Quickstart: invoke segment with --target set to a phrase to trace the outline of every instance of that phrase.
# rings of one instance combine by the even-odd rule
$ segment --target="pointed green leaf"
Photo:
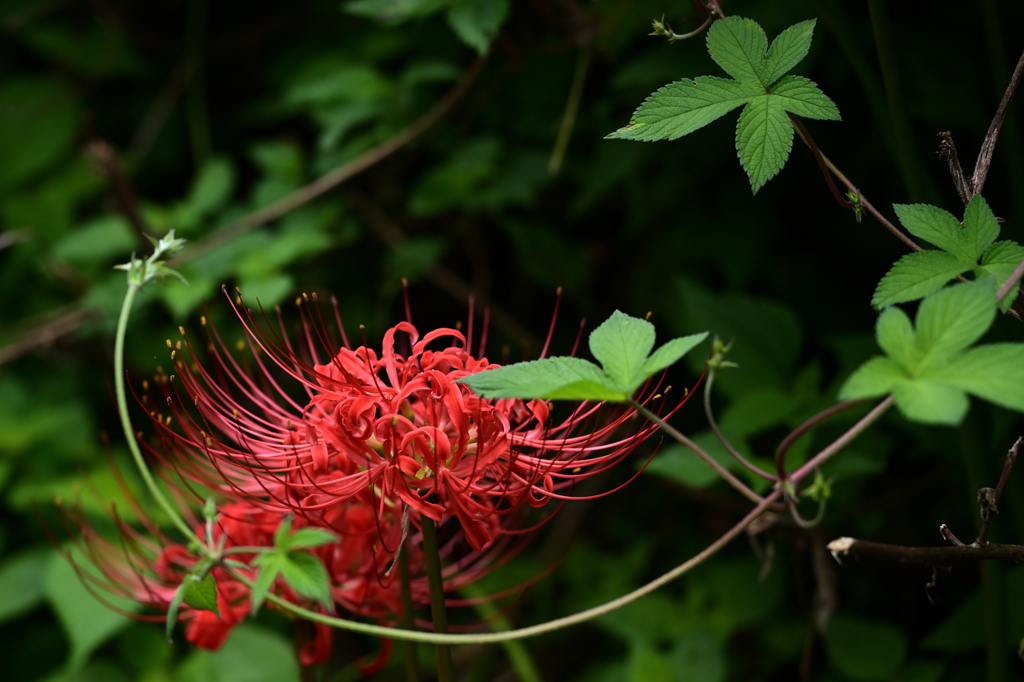
[[[947,282],[971,268],[956,257],[943,251],[928,250],[906,254],[900,258],[879,283],[872,299],[872,306],[879,308],[898,303],[916,300],[928,296],[937,291]]]
[[[707,33],[707,48],[712,58],[724,71],[737,80],[743,82],[758,82],[763,88],[771,84],[762,81],[761,74],[768,46],[767,38],[762,28],[753,20],[735,16],[729,17],[713,22]]]
[[[921,353],[916,343],[916,335],[913,329],[909,317],[901,310],[895,307],[884,310],[878,319],[876,326],[876,337],[879,347],[892,359],[905,368],[914,368],[919,361]]]
[[[972,198],[965,209],[963,224],[965,247],[972,255],[972,261],[976,261],[995,240],[999,236],[1000,226],[994,214],[984,198],[980,194],[976,194]]]
[[[202,579],[194,575],[188,575],[182,583],[184,603],[197,609],[210,611],[220,616],[217,600],[217,589],[215,579],[210,572]]]
[[[507,18],[510,4],[508,0],[454,0],[448,11],[448,21],[455,34],[464,42],[482,55],[486,53],[492,41]]]
[[[314,547],[337,542],[339,538],[332,532],[325,529],[317,528],[300,528],[290,537],[289,544],[289,548],[294,549]]]
[[[838,109],[832,100],[820,90],[814,82],[806,78],[798,76],[786,76],[772,86],[770,96],[773,104],[777,104],[787,111],[802,117],[821,120],[842,120]]]
[[[284,555],[277,551],[269,551],[258,555],[251,563],[258,568],[251,594],[251,614],[255,616],[281,571],[281,566],[285,559]]]
[[[750,89],[735,81],[716,77],[700,77],[693,80],[687,79],[671,83],[660,88],[646,99],[632,116],[628,125],[608,135],[605,139],[625,139],[642,141],[673,140],[688,134],[708,124],[749,101],[752,96]]]
[[[329,607],[332,601],[329,578],[325,567],[318,557],[306,551],[293,551],[288,553],[280,565],[281,576],[290,587],[302,596],[316,600]]]
[[[943,383],[923,380],[901,382],[895,386],[893,392],[895,404],[907,418],[921,423],[955,425],[959,423],[967,411],[969,404],[966,394],[960,389]]]
[[[285,551],[290,548],[289,538],[290,538],[293,521],[293,516],[290,514],[286,514],[282,518],[274,534],[274,546]]]
[[[589,335],[589,347],[593,355],[601,364],[615,387],[627,392],[654,346],[655,340],[654,326],[648,321],[630,316],[617,310]]]
[[[479,396],[489,398],[500,398],[588,400],[623,402],[630,397],[612,387],[608,378],[596,364],[579,358],[565,357],[555,357],[510,365],[464,377],[457,381],[467,385]]]
[[[909,378],[906,372],[896,361],[886,357],[877,356],[870,359],[862,365],[849,377],[840,390],[839,399],[846,400],[875,397],[887,395]]]
[[[942,290],[926,299],[920,305],[916,319],[917,342],[922,355],[917,371],[922,373],[945,363],[950,355],[967,347],[979,339],[990,327],[996,313],[994,280],[987,278],[979,281],[955,285]]]
[[[708,332],[700,333],[674,339],[661,346],[645,360],[640,372],[644,379],[672,365],[707,337]]]
[[[966,237],[960,223],[951,213],[930,205],[919,204],[893,206],[902,225],[913,235],[926,240],[953,255],[966,264],[973,266],[978,258],[968,246]]]
[[[997,343],[984,345],[967,351],[955,358],[939,372],[935,379],[952,384],[961,389],[991,402],[1010,409],[1024,411],[1024,344],[1010,343]]]
[[[995,277],[997,289],[1002,286],[1021,262],[1024,261],[1024,248],[1013,241],[1000,241],[993,244],[986,250],[981,259],[981,267],[976,270],[979,278],[986,274]],[[1020,289],[1019,283],[1001,302],[1000,308],[1004,313],[1012,306]]]
[[[806,56],[811,44],[816,21],[812,19],[798,23],[781,32],[772,42],[762,67],[760,81],[770,86],[783,76]]]
[[[752,190],[755,194],[766,182],[777,174],[785,164],[791,150],[794,132],[790,122],[784,110],[780,107],[770,105],[770,95],[751,100],[740,115],[736,132],[736,146],[741,163],[750,180]]]

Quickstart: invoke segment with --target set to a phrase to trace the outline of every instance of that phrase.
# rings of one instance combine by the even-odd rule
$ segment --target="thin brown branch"
[[[453,88],[426,113],[405,129],[359,156],[273,203],[246,216],[185,249],[178,258],[168,264],[172,267],[176,267],[251,230],[273,221],[335,188],[355,176],[380,162],[411,142],[439,121],[463,95],[482,70],[486,58],[479,58],[467,70]]]
[[[843,537],[828,543],[828,549],[836,560],[842,564],[847,558],[871,560],[908,565],[937,566],[947,566],[958,564],[973,563],[984,560],[1006,561],[1015,563],[1024,561],[1024,545],[988,544],[982,546],[968,545],[929,547],[910,547],[866,541],[848,537]]]
[[[836,186],[830,173],[824,161],[822,153],[807,130],[796,116],[790,113],[788,115],[793,127],[802,140],[811,150],[834,197],[841,207],[845,209],[854,209],[855,205],[843,197]]]
[[[1019,437],[1008,451],[1000,477],[995,488],[983,488],[978,491],[978,499],[980,512],[983,522],[977,538],[974,544],[983,546],[987,544],[987,538],[993,513],[998,513],[998,504],[1018,454],[1019,449],[1024,442],[1024,438]]]
[[[95,317],[95,311],[74,305],[46,313],[45,320],[33,326],[14,342],[0,348],[0,366],[24,355],[39,346],[46,346],[54,342],[59,337],[76,329],[88,320]]]
[[[780,480],[785,480],[786,475],[784,464],[785,454],[796,440],[815,427],[830,418],[863,401],[863,399],[843,401],[809,418],[790,433],[780,444],[776,452],[775,463]]]
[[[939,132],[941,140],[938,154],[941,159],[946,161],[957,192],[964,204],[968,204],[973,194],[972,181],[968,179],[962,169],[950,131]]]
[[[111,186],[113,202],[118,213],[126,219],[135,231],[140,245],[150,248],[147,238],[147,226],[139,211],[137,198],[131,181],[121,168],[117,156],[116,150],[108,143],[100,138],[89,143],[86,148],[86,154],[95,164],[100,172],[109,182]]]
[[[1009,105],[1024,73],[1024,52],[1019,59],[996,113],[991,122],[977,159],[972,180],[972,194],[981,194],[988,173],[995,145]]]

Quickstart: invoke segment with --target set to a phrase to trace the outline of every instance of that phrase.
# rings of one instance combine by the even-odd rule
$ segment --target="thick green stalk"
[[[431,519],[421,516],[421,526],[423,541],[423,548],[426,565],[434,630],[435,634],[448,634],[448,626],[440,557],[435,524]],[[450,647],[446,644],[439,643],[435,645],[437,657],[438,677],[439,682],[453,682],[454,678]]]
[[[128,446],[139,472],[152,495],[174,525],[191,541],[203,547],[203,543],[184,520],[175,506],[170,503],[161,491],[146,464],[136,439],[129,417],[125,386],[124,355],[124,342],[132,304],[139,287],[130,283],[120,313],[115,340],[115,392],[122,425]]]

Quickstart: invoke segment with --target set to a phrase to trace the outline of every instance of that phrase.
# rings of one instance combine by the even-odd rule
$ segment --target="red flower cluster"
[[[295,526],[329,529],[339,540],[312,549],[328,572],[332,600],[349,613],[392,623],[402,611],[397,577],[391,571],[403,546],[415,575],[422,566],[420,525],[428,517],[442,527],[445,590],[455,590],[479,577],[515,550],[526,510],[565,498],[574,481],[604,470],[626,457],[656,428],[647,423],[625,438],[614,435],[631,418],[632,410],[582,403],[565,420],[554,422],[547,402],[481,399],[457,379],[498,366],[474,354],[460,330],[439,329],[422,336],[409,321],[387,331],[380,353],[364,345],[353,350],[338,319],[344,347],[334,350],[315,306],[302,315],[302,343],[298,352],[283,329],[279,335],[256,322],[251,310],[235,308],[248,334],[252,362],[238,360],[215,328],[208,327],[209,368],[200,364],[188,340],[171,351],[176,375],[158,377],[159,397],[143,396],[163,446],[148,448],[168,483],[201,502],[195,483],[223,497],[214,537],[226,547],[272,547],[274,531],[286,515],[293,515]],[[176,587],[199,558],[178,544],[148,550],[150,561],[98,562],[112,581],[141,602],[165,610]],[[221,616],[183,607],[187,638],[200,647],[216,649],[249,609],[250,591],[221,567],[214,568]],[[317,636],[302,654],[305,662],[323,661],[330,646],[330,631],[318,626]],[[272,592],[307,608],[318,608],[279,579]],[[416,608],[430,602],[425,577],[416,577],[409,588]],[[287,391],[283,378],[290,378],[302,393]],[[241,553],[231,557],[246,562],[256,555]],[[159,412],[162,402],[170,406],[170,415]]]

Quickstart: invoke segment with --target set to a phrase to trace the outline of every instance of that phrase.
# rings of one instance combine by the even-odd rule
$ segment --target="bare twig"
[[[829,543],[828,548],[837,562],[848,557],[909,565],[942,566],[975,562],[987,559],[1017,563],[1024,560],[1024,546],[997,544],[988,544],[984,546],[965,545],[930,547],[909,547],[866,541],[848,537],[843,537]]]
[[[993,513],[998,513],[998,503],[1001,498],[1002,493],[1011,472],[1024,438],[1019,437],[1008,451],[1000,477],[995,488],[981,488],[978,493],[980,512],[983,522],[977,538],[974,544],[979,547],[987,544],[987,538]]]
[[[965,543],[959,540],[946,523],[942,523],[939,528],[941,537],[955,546],[965,546]]]
[[[1024,52],[1020,57],[995,115],[988,130],[977,159],[972,180],[972,193],[977,194],[981,193],[988,174],[995,145],[1009,105],[1024,73]]]
[[[140,244],[147,248],[151,247],[146,239],[147,233],[147,226],[138,209],[138,202],[131,182],[127,175],[123,172],[118,161],[116,150],[104,140],[97,139],[87,144],[86,153],[94,162],[103,176],[110,182],[114,204],[118,212],[128,221],[134,230]]]
[[[972,183],[963,172],[950,131],[939,132],[940,141],[939,158],[946,161],[957,192],[963,203],[967,205],[974,193]]]
[[[854,204],[843,197],[836,186],[829,170],[825,163],[822,153],[806,129],[795,115],[789,113],[788,115],[793,127],[802,140],[811,150],[834,197],[841,207],[845,209],[851,209],[856,208]]]
[[[46,319],[31,328],[15,342],[0,348],[0,365],[13,360],[24,355],[37,347],[49,345],[61,336],[77,328],[82,324],[96,315],[94,310],[73,305],[54,311],[50,311],[44,315]]]
[[[835,415],[840,413],[853,406],[863,402],[863,399],[843,401],[809,418],[789,434],[780,444],[776,452],[775,463],[779,478],[785,480],[786,475],[784,464],[785,454],[795,441],[813,428]]]
[[[746,459],[729,441],[719,427],[715,419],[710,398],[716,372],[709,370],[705,385],[703,403],[706,417],[713,431],[721,444],[737,462],[756,475],[774,483],[779,480],[776,476],[764,471]]]

